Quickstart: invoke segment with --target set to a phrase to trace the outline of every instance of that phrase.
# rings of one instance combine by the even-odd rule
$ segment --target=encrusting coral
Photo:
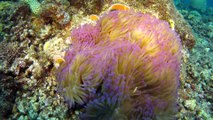
[[[82,116],[83,119],[112,119],[116,118],[139,119],[149,118],[154,119],[168,119],[173,116],[175,109],[179,76],[181,53],[180,54],[181,45],[179,36],[172,30],[167,22],[160,20],[149,14],[136,13],[130,10],[128,11],[112,11],[103,15],[98,21],[96,25],[86,24],[78,28],[73,30],[71,35],[73,42],[72,47],[67,52],[65,56],[65,61],[58,69],[57,77],[62,94],[63,94],[71,107],[74,107],[76,104],[81,105],[88,103],[86,107],[86,112]],[[101,109],[109,107],[111,109]],[[148,109],[151,105],[153,108]],[[97,106],[97,101],[99,102]]]

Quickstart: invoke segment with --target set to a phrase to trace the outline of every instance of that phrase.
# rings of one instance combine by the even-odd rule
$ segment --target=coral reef
[[[82,10],[85,14],[96,14],[101,12],[102,8],[103,7],[105,3],[103,3],[107,1],[108,2],[112,0],[101,1],[99,0],[89,0],[91,1],[83,0],[79,1],[73,0],[68,0],[70,3],[72,7],[73,5],[73,10],[78,11],[78,10]]]
[[[186,67],[182,74],[185,74],[185,78],[182,78],[181,83],[181,87],[179,91],[179,96],[180,96],[179,100],[179,104],[180,108],[179,107],[180,112],[178,117],[181,119],[195,119],[193,118],[200,119],[211,119],[212,117],[211,112],[212,114],[212,108],[207,106],[212,106],[212,84],[212,79],[213,79],[212,75],[212,71],[213,65],[211,64],[213,61],[211,49],[212,44],[208,44],[210,43],[204,38],[197,37],[196,44],[192,51],[188,51],[189,57],[188,55],[187,60],[183,65]]]
[[[64,54],[65,51],[68,47],[64,40],[61,38],[55,37],[51,39],[44,44],[43,49],[43,50],[47,56],[48,55],[51,59],[52,58],[54,62],[54,66],[57,67],[60,65],[60,61],[57,60],[61,59],[62,60],[61,62],[65,61],[63,60]]]
[[[69,26],[71,19],[71,17],[69,13],[67,12],[65,7],[57,7],[59,6],[55,3],[51,2],[52,3],[47,3],[43,5],[42,4],[42,8],[43,8],[41,13],[40,15],[42,19],[43,19],[45,23],[51,23],[52,21],[52,24],[56,24],[58,26],[56,27],[64,28],[65,26]]]
[[[0,89],[1,87],[0,91],[1,95],[0,93],[0,108],[1,106],[0,115],[0,119],[3,119],[8,117],[12,112],[13,106],[15,102],[15,100],[16,92],[21,89],[20,86],[20,84],[15,81],[13,77],[13,76],[2,74],[4,73],[0,72]]]
[[[10,3],[9,5],[4,7],[5,8],[0,11],[0,15],[1,29],[2,29],[1,32],[3,36],[3,39],[6,39],[8,41],[12,41],[9,39],[13,38],[13,39],[17,37],[12,33],[15,32],[15,34],[19,34],[17,32],[21,32],[23,33],[23,28],[27,28],[28,27],[24,27],[26,23],[26,21],[29,21],[28,16],[29,18],[29,9],[26,5],[19,3]],[[12,30],[11,28],[15,29],[19,29],[16,31]],[[21,26],[16,26],[18,24]],[[1,1],[0,3],[2,3]]]
[[[44,43],[50,39],[54,39],[54,37],[66,36],[66,29],[61,31],[58,30],[63,26],[58,27],[58,25],[51,25],[50,22],[42,22],[45,17],[41,16],[31,16],[29,10],[28,6],[22,3],[17,3],[17,5],[14,4],[16,3],[11,3],[10,6],[4,8],[0,13],[2,15],[0,20],[2,24],[1,23],[2,27],[3,41],[1,45],[1,58],[3,65],[1,65],[1,70],[15,72],[14,70],[18,69],[20,68],[16,68],[18,65],[16,58],[21,57],[25,57],[25,58],[24,62],[29,63],[33,62],[35,64],[37,60],[36,59],[30,60],[25,55],[37,57],[40,56],[44,56],[42,52],[37,52],[43,50],[43,43]],[[46,7],[45,11],[43,8],[40,14],[47,13],[48,13],[46,9],[51,9],[49,8],[51,7]],[[42,67],[39,65],[34,65],[37,69],[40,66],[40,70]],[[62,13],[60,10],[55,16]],[[53,18],[48,19],[51,21],[56,20]],[[51,5],[54,5],[55,9],[55,3],[54,1]],[[47,59],[53,59],[51,55],[49,58]],[[5,50],[3,46],[7,46]],[[10,54],[6,54],[7,50]],[[48,6],[51,4],[49,3],[50,4],[44,4]],[[60,9],[64,7],[62,7],[57,8]],[[69,21],[71,19],[68,19],[68,23]],[[33,54],[34,55],[29,55],[29,54]],[[40,55],[35,55],[35,54],[39,54]],[[46,59],[45,59],[43,61],[48,60]],[[43,60],[39,60],[40,61],[39,63]],[[63,22],[60,24],[64,24]],[[41,75],[38,76],[42,76],[42,73]],[[28,67],[30,66],[29,64]]]
[[[186,6],[181,6],[177,7],[180,8],[180,12],[192,27],[195,34],[196,42],[194,48],[190,50],[186,50],[184,54],[184,58],[186,58],[183,63],[182,69],[181,86],[179,90],[179,109],[178,118],[181,119],[211,119],[213,118],[212,113],[212,107],[211,107],[213,102],[212,99],[212,70],[213,66],[212,65],[213,61],[212,56],[212,49],[211,49],[213,46],[211,33],[213,33],[211,28],[213,13],[212,8],[207,8],[208,12],[204,13],[206,14],[201,14],[201,11],[198,11],[194,9],[190,9],[190,6],[185,5]]]
[[[209,12],[204,15],[199,13],[198,11],[193,10],[189,11],[183,10],[180,11],[186,20],[188,20],[189,24],[194,28],[193,30],[199,35],[203,37],[208,41],[210,42],[213,37],[213,31],[212,26],[213,26],[212,24],[213,22],[211,18],[213,15],[213,11],[212,9],[208,9]]]
[[[213,20],[212,22],[213,9],[209,7],[205,8],[207,12],[203,12],[198,7],[194,7],[183,0],[174,0],[179,12],[175,7],[172,0],[80,0],[4,0],[0,2],[0,91],[0,119],[69,119],[74,120],[87,119],[130,119],[166,119],[162,113],[177,113],[176,118],[180,120],[196,119],[201,120],[207,120],[212,119],[212,71],[213,65],[212,53]],[[138,47],[139,41],[127,41],[126,33],[131,33],[131,38],[138,39],[138,35],[141,31],[130,32],[135,25],[124,26],[131,23],[124,19],[125,24],[112,24],[111,18],[115,18],[115,16],[107,17],[110,11],[115,11],[118,10],[129,10],[134,13],[141,13],[152,14],[153,16],[147,15],[154,19],[167,26],[169,31],[177,32],[180,36],[183,47],[182,52],[182,60],[180,78],[180,87],[178,90],[178,111],[175,111],[176,105],[167,107],[159,96],[156,97],[159,101],[152,99],[156,94],[150,95],[150,92],[156,90],[150,85],[150,91],[146,91],[147,96],[141,95],[141,91],[145,91],[146,86],[138,87],[138,84],[145,85],[145,82],[141,83],[137,82],[125,82],[128,81],[137,81],[134,74],[141,75],[133,71],[142,71],[148,64],[152,68],[151,60],[145,64],[141,65],[140,60],[149,54],[154,56],[160,59],[155,61],[156,65],[162,61],[159,56],[156,56],[161,50],[154,48],[156,44],[155,40],[156,36],[143,36],[148,42],[152,37],[154,46],[150,45],[149,49],[145,49],[144,45],[149,43],[144,43],[141,45],[144,50],[140,51],[141,47]],[[66,64],[73,62],[67,66],[73,66],[73,70],[78,71],[71,79],[78,78],[79,83],[70,82],[69,86],[81,85],[70,90],[70,94],[75,96],[72,98],[66,97],[64,89],[58,89],[58,86],[63,85],[61,81],[57,82],[55,76],[61,69],[57,70],[59,64],[63,68]],[[147,74],[154,71],[147,70],[142,72]],[[121,25],[128,31],[121,31]],[[162,112],[158,112],[161,107],[165,107]],[[190,26],[191,25],[195,34],[193,36]],[[141,51],[150,51],[146,55]],[[158,92],[164,92],[159,87],[155,89],[160,89]],[[137,27],[142,27],[136,21]],[[141,53],[145,56],[139,57],[139,53]],[[104,26],[99,24],[111,23]],[[153,79],[152,75],[147,77],[150,79]],[[73,103],[71,99],[78,101]],[[107,35],[104,31],[111,33]],[[83,76],[76,76],[81,73]],[[202,2],[206,0],[201,0],[197,2]],[[139,68],[134,70],[135,66]],[[168,73],[162,73],[161,76]],[[174,100],[177,96],[175,93]],[[68,54],[64,54],[66,50]],[[79,92],[81,94],[73,94]],[[165,23],[166,20],[169,24]]]
[[[36,0],[21,0],[26,3],[28,4],[24,4],[25,6],[27,5],[30,7],[31,11],[32,14],[33,12],[33,15],[31,15],[30,20],[33,27],[36,31],[41,30],[44,25],[48,25],[48,24],[52,26],[52,27],[56,27],[56,30],[60,28],[69,27],[70,25],[71,17],[70,12],[68,8],[70,6],[69,2],[63,1],[65,2],[59,1],[50,1],[46,0],[41,2],[41,3]]]
[[[8,77],[13,76],[8,82],[11,86],[14,86],[17,84],[20,84],[21,89],[12,88],[8,87],[7,89],[7,83],[2,82],[2,86],[5,85],[5,91],[2,90],[1,98],[2,101],[6,99],[4,98],[11,97],[11,99],[3,105],[3,102],[2,103],[2,108],[6,108],[2,111],[1,118],[4,119],[58,119],[66,118],[68,109],[67,109],[66,105],[62,105],[64,100],[56,94],[56,86],[55,77],[46,77],[48,76],[52,76],[53,64],[54,61],[51,55],[43,51],[43,47],[44,43],[52,39],[65,38],[67,29],[61,30],[59,31],[60,28],[55,25],[51,25],[50,22],[45,23],[39,22],[43,19],[38,15],[30,14],[30,9],[26,4],[20,3],[15,3],[11,2],[10,6],[4,7],[1,12],[0,22],[2,30],[2,40],[0,49],[1,53],[0,57],[1,61],[1,65],[0,69],[1,73],[2,81]],[[8,94],[8,96],[3,96],[4,91],[7,94],[8,88],[10,92],[15,94]],[[35,19],[40,19],[41,20],[35,23]],[[38,22],[40,26],[36,26]],[[55,50],[60,52],[63,50]],[[7,109],[4,105],[8,105]],[[59,11],[56,15],[60,14]],[[31,91],[38,91],[34,92]]]
[[[14,115],[10,118],[15,119],[64,119],[68,116],[66,116],[66,111],[67,113],[68,109],[65,104],[62,103],[63,99],[59,96],[55,94],[56,88],[56,82],[55,82],[53,77],[46,77],[43,83],[44,84],[39,84],[36,79],[26,78],[20,79],[19,81],[23,83],[24,82],[25,84],[23,89],[22,92],[18,92],[18,96],[16,99],[16,103],[13,109],[13,113]],[[33,92],[29,92],[33,90]],[[46,94],[49,93],[49,95]]]
[[[73,107],[77,104],[82,105],[88,102],[93,101],[86,107],[86,111],[90,113],[93,108],[96,112],[100,109],[100,114],[84,115],[87,116],[93,116],[85,119],[106,119],[115,116],[119,117],[120,116],[130,119],[142,119],[145,117],[149,117],[152,119],[170,119],[175,112],[175,108],[177,93],[181,53],[180,55],[181,46],[179,37],[174,31],[170,29],[168,23],[160,20],[149,14],[136,13],[132,11],[113,11],[103,15],[96,25],[88,24],[73,30],[72,35],[72,46],[65,56],[65,62],[59,67],[57,79],[59,83],[61,93],[63,94],[71,107]],[[106,106],[111,111],[104,114],[103,110]],[[149,103],[154,108],[150,110],[145,106]],[[103,104],[97,105],[96,98],[98,102],[103,100]],[[94,106],[90,105],[94,102]],[[118,109],[121,110],[117,113]]]
[[[1,42],[0,43],[0,63],[1,61],[0,66],[0,71],[5,72],[3,73],[7,73],[8,68],[10,68],[14,60],[22,54],[23,54],[22,52],[22,48],[20,47],[19,46],[17,42],[6,43],[5,41]]]

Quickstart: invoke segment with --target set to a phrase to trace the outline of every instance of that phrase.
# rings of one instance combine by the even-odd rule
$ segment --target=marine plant
[[[74,29],[71,34],[71,36],[73,43],[69,50],[66,52],[65,61],[59,68],[57,72],[57,79],[59,83],[59,88],[71,107],[78,105],[85,105],[85,112],[82,116],[82,119],[133,119],[172,119],[176,109],[177,90],[179,82],[179,77],[181,53],[181,46],[180,39],[177,33],[171,29],[168,23],[157,18],[147,13],[139,13],[129,10],[127,11],[111,11],[105,14],[99,19],[95,25],[87,24]]]

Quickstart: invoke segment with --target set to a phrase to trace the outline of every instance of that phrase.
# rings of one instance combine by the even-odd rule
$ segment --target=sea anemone
[[[106,14],[105,14],[98,20],[96,25],[85,25],[73,30],[71,36],[74,42],[71,48],[66,53],[65,61],[59,68],[57,76],[60,86],[64,90],[63,94],[70,102],[71,107],[76,104],[85,104],[86,111],[82,116],[86,119],[113,119],[117,117],[119,119],[123,118],[128,119],[171,119],[176,109],[177,92],[179,77],[181,53],[180,54],[181,45],[179,36],[172,30],[167,22],[160,20],[149,14],[136,13],[132,11],[112,11]]]
[[[85,24],[83,25],[78,28],[73,30],[71,34],[72,38],[72,42],[74,42],[75,44],[75,42],[79,43],[86,42],[88,44],[95,44],[96,40],[99,35],[100,31],[100,29],[99,25]]]

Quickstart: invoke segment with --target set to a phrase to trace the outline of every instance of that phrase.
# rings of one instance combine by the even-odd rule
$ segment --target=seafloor
[[[111,5],[115,3],[122,3],[137,11],[153,13],[161,19],[175,25],[174,29],[180,36],[183,44],[180,83],[178,91],[178,111],[175,119],[182,120],[213,120],[213,61],[213,7],[209,6],[199,6],[181,3],[181,0],[175,2],[177,9],[175,9],[171,0],[88,0],[83,0],[79,1],[73,0],[12,0],[0,1],[0,90],[0,119],[35,120],[63,120],[65,119],[78,120],[84,108],[77,106],[69,110],[68,104],[64,101],[63,97],[58,91],[58,83],[56,80],[57,69],[63,61],[64,53],[72,43],[70,40],[70,31],[77,26],[87,23],[93,23],[96,21],[91,20],[90,15],[94,14],[100,16],[106,12]]]

